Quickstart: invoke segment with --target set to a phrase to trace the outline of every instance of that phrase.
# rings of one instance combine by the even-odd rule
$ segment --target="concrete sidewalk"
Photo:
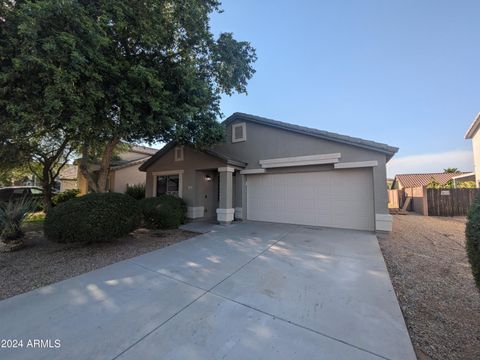
[[[0,339],[23,339],[23,348],[11,349],[0,348],[0,358],[5,359],[217,359],[416,359],[375,235],[367,232],[313,228],[289,225],[247,222],[226,227],[216,227],[210,232],[177,244],[18,296],[0,302]],[[60,348],[27,348],[27,342],[34,339],[49,340],[60,340]]]

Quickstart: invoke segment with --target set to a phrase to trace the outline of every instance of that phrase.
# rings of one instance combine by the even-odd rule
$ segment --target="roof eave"
[[[164,147],[159,150],[140,166],[139,169],[141,171],[146,172],[149,167],[157,160],[167,152],[171,149],[176,146],[176,142],[174,141],[169,141],[171,142],[167,143]]]
[[[156,161],[160,158],[167,152],[176,146],[176,142],[174,141],[168,143],[154,155],[149,159],[142,164],[139,168],[140,171],[145,171]],[[225,164],[244,168],[248,164],[239,160],[232,159],[215,152],[207,149],[208,150],[202,151],[206,154],[217,158],[226,162]]]
[[[472,139],[475,134],[477,131],[480,125],[480,111],[468,129],[465,135],[465,139]]]

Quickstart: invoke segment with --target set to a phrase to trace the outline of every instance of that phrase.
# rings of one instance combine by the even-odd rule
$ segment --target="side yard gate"
[[[466,216],[471,205],[476,196],[480,194],[480,189],[426,189],[428,209],[428,215],[433,216]]]

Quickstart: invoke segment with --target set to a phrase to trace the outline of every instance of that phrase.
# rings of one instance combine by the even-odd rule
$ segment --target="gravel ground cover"
[[[168,246],[192,237],[198,234],[181,230],[157,230],[139,229],[124,238],[106,243],[79,245],[69,245],[50,242],[43,237],[40,225],[30,225],[25,238],[26,247],[14,252],[0,253],[0,300],[63,280],[74,276],[100,268],[119,261],[140,255],[144,253]]]
[[[428,217],[417,215],[394,215],[393,230],[389,235],[379,235],[379,242],[416,351],[419,359],[480,359],[480,293],[475,286],[465,249],[465,218]]]

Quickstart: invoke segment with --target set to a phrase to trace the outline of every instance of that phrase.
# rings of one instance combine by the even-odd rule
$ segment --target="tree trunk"
[[[110,165],[112,156],[115,148],[120,141],[120,139],[114,138],[107,143],[103,152],[101,161],[100,165],[100,169],[98,173],[98,181],[97,179],[98,192],[107,192],[109,189],[109,185]]]
[[[88,161],[89,163],[89,149],[88,145],[83,145],[82,148],[82,156],[80,160],[79,167],[81,173],[83,177],[87,180],[88,188],[92,190],[93,192],[97,192],[98,190],[97,184],[89,170]]]
[[[50,178],[50,170],[51,164],[47,163],[43,163],[42,174],[42,180],[41,178],[43,193],[43,197],[44,211],[47,212],[52,208],[52,183],[53,179]]]

